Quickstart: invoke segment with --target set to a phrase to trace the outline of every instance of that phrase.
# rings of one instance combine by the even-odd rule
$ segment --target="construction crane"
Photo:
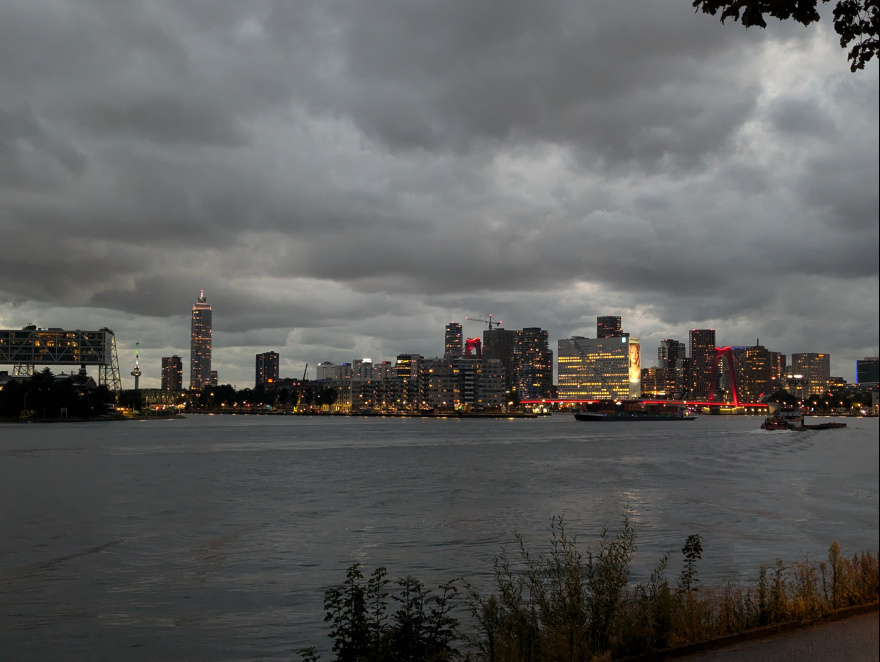
[[[503,323],[503,321],[494,321],[492,314],[488,314],[488,320],[481,317],[465,317],[465,320],[470,321],[475,321],[488,324],[488,329],[492,330],[493,326],[500,327]]]
[[[308,368],[308,362],[305,365],[303,376],[301,382],[298,400],[297,401],[297,408],[299,408],[302,404],[303,397]]]

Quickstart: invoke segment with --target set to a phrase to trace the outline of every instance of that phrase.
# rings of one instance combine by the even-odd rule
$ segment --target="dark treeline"
[[[0,391],[0,418],[21,420],[70,418],[85,419],[102,416],[107,413],[107,405],[115,403],[115,397],[105,385],[95,386],[91,380],[82,379],[75,375],[57,377],[47,368],[26,379],[11,379]]]
[[[364,576],[358,564],[349,569],[344,583],[325,592],[324,611],[337,662],[392,661],[542,662],[546,661],[603,662],[673,648],[784,622],[815,623],[836,609],[878,601],[878,555],[869,551],[845,558],[836,542],[831,546],[826,560],[816,563],[806,560],[760,567],[754,580],[745,585],[726,582],[714,587],[702,584],[697,567],[704,551],[699,534],[688,535],[683,547],[679,574],[669,577],[669,553],[660,559],[646,581],[633,582],[632,560],[636,549],[635,530],[627,514],[615,535],[603,530],[597,547],[582,550],[575,539],[567,535],[561,518],[553,520],[548,548],[536,553],[528,549],[519,535],[516,553],[501,552],[494,562],[495,588],[488,596],[461,581],[444,583],[434,593],[412,576],[391,583],[384,567]],[[298,651],[305,662],[321,659],[314,647]],[[463,610],[471,616],[464,625],[452,614]]]

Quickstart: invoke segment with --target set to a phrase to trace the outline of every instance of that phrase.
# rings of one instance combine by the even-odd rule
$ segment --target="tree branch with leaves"
[[[848,58],[851,71],[863,70],[865,66],[878,52],[878,33],[880,29],[880,0],[838,0],[833,12],[834,29],[840,37],[841,48],[849,48]],[[721,23],[730,18],[748,28],[754,26],[766,28],[765,15],[781,20],[795,20],[806,27],[821,20],[817,9],[819,1],[826,3],[831,0],[693,0],[693,5],[697,10],[715,16],[720,12]]]

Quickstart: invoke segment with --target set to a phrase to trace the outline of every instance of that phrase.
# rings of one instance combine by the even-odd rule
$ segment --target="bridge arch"
[[[713,403],[719,374],[719,365],[722,358],[726,361],[730,378],[731,390],[731,394],[734,406],[739,406],[737,375],[735,358],[731,346],[721,348],[715,347],[714,363],[711,378],[709,397],[709,401]]]

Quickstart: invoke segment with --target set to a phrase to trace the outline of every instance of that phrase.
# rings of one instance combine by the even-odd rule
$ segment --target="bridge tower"
[[[723,348],[715,347],[714,367],[711,376],[711,380],[709,396],[709,402],[714,401],[715,392],[718,380],[720,362],[723,357],[727,365],[730,378],[732,399],[735,407],[739,407],[737,377],[735,361],[731,345]]]

